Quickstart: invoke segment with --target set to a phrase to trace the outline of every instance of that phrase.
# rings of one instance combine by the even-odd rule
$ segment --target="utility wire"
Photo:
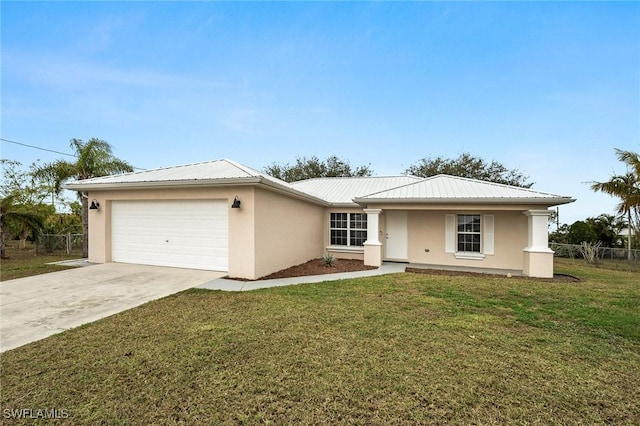
[[[49,152],[72,157],[76,158],[78,156],[71,154],[62,152],[45,148],[40,147],[23,143],[9,140],[2,138],[0,138],[1,141],[14,144],[23,146],[31,148]]]
[[[33,145],[5,139],[0,137],[0,141],[6,142],[35,149],[54,153],[71,157],[78,158],[78,156],[73,154],[66,153],[58,151],[40,147]],[[136,170],[147,170],[145,169],[139,168],[137,167],[133,167],[135,171]]]

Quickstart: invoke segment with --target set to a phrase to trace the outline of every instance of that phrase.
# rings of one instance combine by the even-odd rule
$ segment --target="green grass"
[[[25,249],[19,249],[10,244],[6,249],[9,259],[2,259],[0,266],[0,281],[4,281],[9,280],[68,269],[69,267],[58,265],[51,265],[47,263],[79,258],[78,256],[56,255],[36,255],[35,250],[31,244]]]
[[[585,267],[584,263],[560,260],[556,271],[580,277],[582,282],[562,283],[520,279],[401,274],[237,293],[190,290],[2,354],[2,409],[65,409],[68,424],[522,424],[640,424],[640,350],[640,277],[637,273]]]
[[[613,270],[617,270],[631,272],[640,272],[640,261],[636,260],[630,262],[624,259],[599,259],[596,263],[589,265],[592,267],[598,269]],[[562,264],[585,265],[586,263],[584,259],[565,259],[556,259],[556,262],[560,262]]]

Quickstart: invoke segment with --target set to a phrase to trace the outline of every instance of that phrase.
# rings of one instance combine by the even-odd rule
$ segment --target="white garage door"
[[[226,200],[156,200],[152,201],[113,201],[111,206],[112,252],[112,261],[117,262],[223,271],[228,271],[228,204]]]

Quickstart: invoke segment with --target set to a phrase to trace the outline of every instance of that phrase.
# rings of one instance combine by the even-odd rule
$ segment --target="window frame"
[[[456,253],[464,254],[468,254],[476,256],[482,254],[482,244],[483,240],[482,225],[482,215],[478,214],[456,214],[456,238],[455,242],[456,246]],[[464,238],[467,241],[461,241],[461,236],[468,237],[472,237],[469,239]],[[477,244],[477,250],[474,248]],[[464,229],[460,229],[462,226]],[[464,248],[461,250],[461,246]],[[466,248],[472,248],[469,250]]]
[[[341,249],[363,250],[368,236],[367,221],[367,214],[363,212],[330,212],[329,217],[329,247]],[[346,244],[335,243],[334,237],[346,240]],[[344,236],[334,236],[334,232],[345,232]],[[335,217],[338,215],[346,215],[346,219],[344,217]],[[335,226],[336,224],[340,225],[344,222],[346,226]],[[362,244],[357,244],[357,241],[361,241]]]
[[[476,260],[483,260],[487,256],[495,256],[495,216],[493,212],[482,212],[474,211],[466,212],[451,212],[445,214],[445,238],[444,251],[457,259]],[[464,215],[480,216],[480,252],[470,252],[458,251],[458,217]]]

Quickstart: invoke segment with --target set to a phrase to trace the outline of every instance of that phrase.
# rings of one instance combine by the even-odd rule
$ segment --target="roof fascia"
[[[338,208],[357,208],[361,206],[360,204],[353,202],[346,202],[348,203],[343,202],[339,202],[337,203],[329,203],[328,206]]]
[[[355,198],[353,201],[362,206],[374,204],[425,204],[429,205],[446,204],[494,204],[521,205],[519,204],[553,206],[571,203],[576,199],[565,197],[555,197],[553,198],[440,198],[418,199],[378,198],[374,199],[364,198]]]
[[[261,178],[231,178],[227,179],[212,179],[190,180],[157,181],[135,182],[111,182],[101,183],[97,182],[91,183],[82,183],[82,181],[77,181],[76,183],[64,184],[62,188],[66,189],[80,191],[114,190],[147,189],[147,188],[162,189],[166,189],[178,187],[220,186],[239,185],[252,185],[260,183]]]
[[[295,189],[284,186],[263,177],[250,177],[248,178],[208,179],[196,180],[153,181],[143,182],[130,182],[86,183],[79,182],[62,185],[64,189],[86,192],[91,191],[116,190],[149,189],[169,189],[211,186],[219,187],[234,186],[263,186],[270,190],[283,193],[296,198],[308,201],[325,206],[331,205],[326,201]]]

